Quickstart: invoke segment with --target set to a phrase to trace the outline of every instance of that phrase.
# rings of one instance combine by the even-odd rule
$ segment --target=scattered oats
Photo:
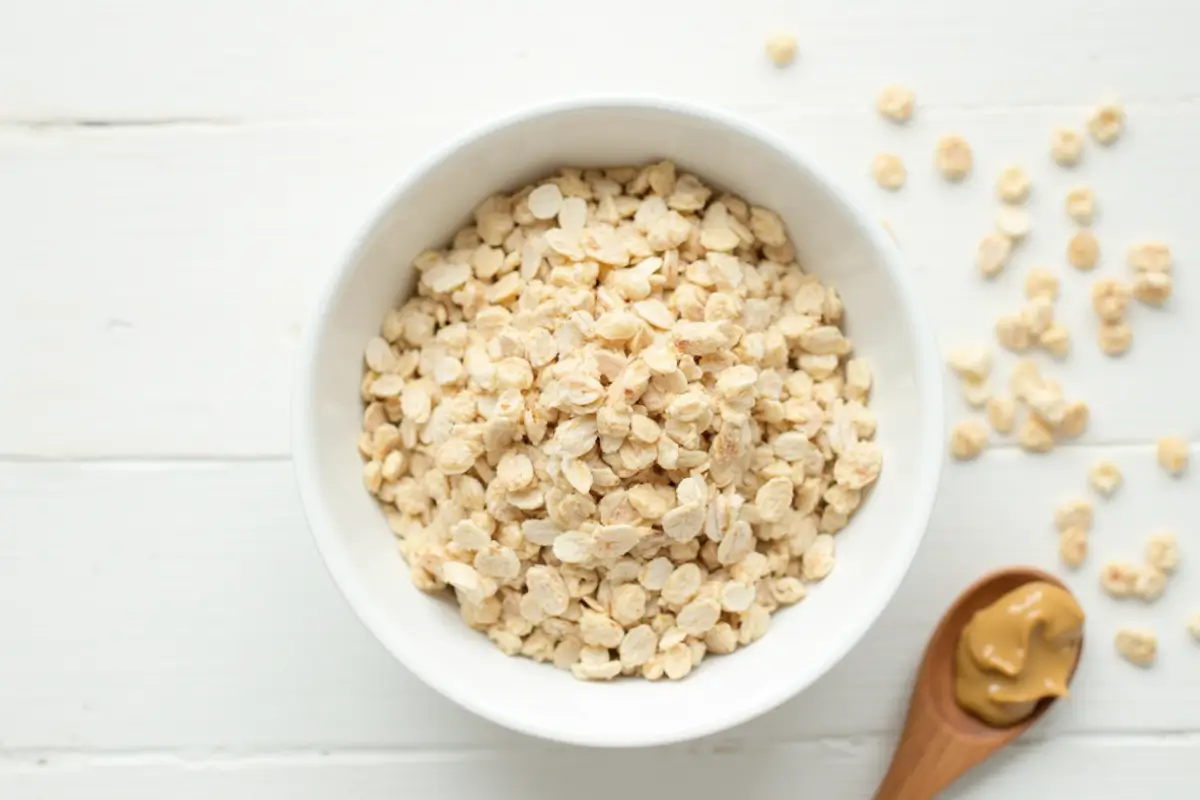
[[[1088,230],[1079,230],[1069,239],[1067,247],[1067,259],[1072,266],[1080,270],[1090,270],[1096,267],[1100,258],[1099,244],[1094,234]]]
[[[1189,634],[1200,643],[1200,611],[1191,615],[1188,619],[1186,625]]]
[[[1106,498],[1110,497],[1117,492],[1123,481],[1123,476],[1117,465],[1110,460],[1102,460],[1095,463],[1090,469],[1088,475],[1089,483],[1094,490]]]
[[[1180,555],[1177,543],[1174,535],[1170,533],[1161,533],[1150,536],[1147,541],[1145,555],[1147,563],[1152,567],[1164,573],[1174,572],[1178,567],[1180,560]]]
[[[993,395],[989,384],[985,381],[975,381],[967,379],[962,381],[963,396],[966,403],[974,408],[981,408],[985,406]]]
[[[983,236],[980,241],[977,249],[976,264],[981,274],[987,277],[993,277],[1001,273],[1007,264],[1012,252],[1012,241],[1009,237],[996,233],[990,233]]]
[[[1160,570],[1152,566],[1139,568],[1134,585],[1133,595],[1146,602],[1153,602],[1159,599],[1165,591],[1167,584],[1167,576]]]
[[[1033,344],[1033,334],[1025,317],[1020,314],[1005,314],[996,319],[995,332],[998,343],[1007,350],[1016,353],[1026,352]]]
[[[792,63],[796,55],[797,43],[795,37],[789,34],[779,33],[768,37],[765,44],[765,49],[768,57],[773,64],[778,67],[785,67]]]
[[[878,112],[886,118],[897,123],[906,123],[911,119],[915,103],[914,93],[904,85],[892,84],[883,88],[877,96],[876,105]]]
[[[1124,319],[1127,308],[1130,291],[1126,285],[1113,278],[1103,278],[1093,283],[1091,290],[1093,308],[1096,314],[1105,322],[1114,323],[1120,322]]]
[[[1073,499],[1064,502],[1055,510],[1054,517],[1056,528],[1061,532],[1071,528],[1078,528],[1087,531],[1091,530],[1093,519],[1093,508],[1091,502],[1085,499]]]
[[[1081,435],[1086,430],[1090,416],[1090,410],[1085,401],[1072,401],[1067,404],[1061,422],[1058,427],[1057,432],[1060,437],[1067,438],[1075,438]]]
[[[1180,476],[1187,467],[1189,458],[1189,446],[1187,441],[1181,437],[1169,436],[1158,439],[1157,447],[1157,459],[1160,466],[1173,476]]]
[[[1066,208],[1068,216],[1078,224],[1086,226],[1093,222],[1095,211],[1094,193],[1090,186],[1083,185],[1072,188],[1066,195]]]
[[[1168,245],[1157,242],[1141,242],[1130,247],[1127,254],[1127,264],[1137,273],[1170,273],[1172,266],[1172,255]]]
[[[1018,442],[1021,447],[1028,452],[1043,453],[1049,452],[1054,447],[1054,438],[1052,429],[1035,414],[1030,414],[1022,425],[1018,433]]]
[[[1149,667],[1154,663],[1157,652],[1157,638],[1155,634],[1147,630],[1124,628],[1117,632],[1114,642],[1118,653],[1129,662],[1140,667]]]
[[[1027,199],[1030,189],[1030,179],[1026,171],[1018,165],[1010,165],[1001,171],[997,181],[996,191],[999,198],[1008,203],[1022,203]]]
[[[970,345],[952,349],[948,354],[947,363],[962,379],[974,381],[983,381],[991,374],[992,358],[990,350],[985,345]]]
[[[1086,558],[1088,550],[1088,534],[1086,530],[1076,527],[1072,527],[1060,532],[1059,553],[1063,563],[1072,568],[1078,568]]]
[[[973,158],[970,146],[964,139],[956,135],[947,135],[938,140],[935,156],[936,166],[946,180],[960,181],[969,173],[972,165]]]
[[[1049,270],[1042,267],[1035,267],[1028,272],[1025,281],[1025,290],[1027,298],[1047,297],[1052,300],[1057,299],[1059,294],[1059,279]]]
[[[1118,322],[1102,322],[1099,330],[1098,339],[1102,352],[1109,356],[1118,356],[1124,354],[1132,343],[1132,328],[1122,320]]]
[[[1099,143],[1105,145],[1112,144],[1120,135],[1123,129],[1125,113],[1122,107],[1116,101],[1109,101],[1098,106],[1088,118],[1088,127],[1094,139]]]
[[[979,456],[987,442],[988,435],[987,426],[978,420],[969,419],[958,422],[952,430],[950,438],[950,453],[956,460],[971,460]]]
[[[1139,573],[1138,567],[1125,562],[1110,562],[1101,567],[1100,580],[1101,587],[1106,593],[1115,598],[1124,598],[1133,595],[1135,590]]]
[[[1140,274],[1135,277],[1132,293],[1136,299],[1147,305],[1160,306],[1170,297],[1172,290],[1172,276],[1165,272],[1149,272]]]
[[[1083,137],[1077,130],[1060,126],[1053,129],[1051,137],[1051,155],[1055,162],[1061,166],[1069,167],[1076,165],[1079,161],[1082,153],[1083,143]]]
[[[1004,206],[997,213],[995,221],[996,230],[1001,234],[1015,241],[1021,240],[1029,233],[1031,224],[1029,212],[1023,208],[1011,206]]]
[[[996,432],[1002,434],[1009,434],[1013,430],[1015,414],[1015,402],[1011,396],[993,396],[987,403],[986,410],[989,423]]]
[[[885,189],[893,191],[900,189],[905,182],[907,173],[903,161],[898,155],[881,153],[875,156],[872,167],[874,177],[879,186]]]
[[[1070,331],[1063,325],[1055,322],[1038,336],[1038,344],[1050,354],[1059,358],[1065,358],[1070,352]]]

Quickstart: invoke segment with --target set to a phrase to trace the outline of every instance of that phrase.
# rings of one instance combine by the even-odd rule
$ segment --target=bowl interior
[[[503,725],[549,738],[595,745],[637,745],[682,740],[728,727],[770,709],[817,679],[856,642],[890,599],[913,557],[927,521],[940,463],[941,397],[935,353],[894,249],[873,223],[859,218],[839,195],[769,136],[704,111],[631,103],[604,103],[552,109],[500,124],[448,150],[402,187],[335,282],[308,337],[296,409],[295,454],[302,495],[317,541],[336,581],[371,631],[412,671],[450,698]],[[364,345],[414,280],[410,260],[424,248],[443,245],[481,199],[500,188],[516,188],[563,165],[587,167],[647,162],[667,156],[707,181],[782,214],[806,269],[839,289],[846,303],[848,332],[875,372],[872,408],[877,415],[885,468],[868,501],[837,539],[838,568],[800,604],[775,614],[767,637],[730,657],[712,657],[680,683],[625,680],[603,684],[585,684],[552,667],[505,655],[459,620],[456,608],[415,590],[381,513],[361,486],[361,462],[355,447],[362,415],[358,394]]]

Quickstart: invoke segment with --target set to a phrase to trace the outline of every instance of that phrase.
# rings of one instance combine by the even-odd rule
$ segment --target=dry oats
[[[997,213],[995,220],[996,231],[1014,241],[1019,241],[1028,235],[1031,226],[1030,215],[1026,209],[1020,207],[1004,206]]]
[[[1116,322],[1102,322],[1099,329],[1098,338],[1101,350],[1106,355],[1115,357],[1124,354],[1130,346],[1132,341],[1132,329],[1125,321]]]
[[[903,160],[898,155],[881,153],[875,156],[872,166],[874,178],[879,186],[888,190],[895,191],[901,188],[905,182],[907,173]]]
[[[1039,297],[1047,297],[1052,300],[1057,299],[1059,294],[1059,280],[1049,269],[1038,267],[1030,270],[1027,274],[1025,281],[1025,290],[1027,298],[1032,299]]]
[[[979,456],[987,443],[988,433],[987,426],[979,420],[969,419],[958,422],[952,429],[949,445],[950,453],[956,460],[971,460]]]
[[[1060,126],[1053,129],[1051,136],[1051,154],[1054,161],[1061,166],[1070,167],[1076,165],[1079,161],[1082,153],[1083,143],[1083,137],[1077,130]]]
[[[952,349],[947,356],[947,363],[962,379],[978,382],[986,380],[990,374],[992,362],[991,352],[985,345],[969,345]]]
[[[977,248],[976,265],[982,275],[989,278],[998,275],[1006,267],[1012,252],[1012,241],[1009,237],[996,233],[989,233],[982,237]]]
[[[1069,239],[1067,247],[1067,259],[1072,266],[1080,270],[1091,270],[1098,264],[1100,255],[1098,239],[1088,230],[1079,230]]]
[[[1102,567],[1100,574],[1100,580],[1101,588],[1113,598],[1124,598],[1134,595],[1140,571],[1139,567],[1126,562],[1109,562]]]
[[[1145,555],[1147,563],[1152,567],[1164,573],[1170,573],[1175,571],[1179,565],[1180,557],[1179,549],[1174,535],[1170,533],[1161,533],[1150,536],[1147,541]]]
[[[765,45],[765,50],[768,57],[773,64],[778,67],[785,67],[792,63],[795,58],[797,47],[797,40],[792,34],[778,33],[767,38]]]
[[[1149,667],[1154,663],[1157,652],[1157,638],[1154,633],[1147,630],[1124,628],[1117,632],[1114,642],[1117,652],[1130,663],[1140,667]]]
[[[1049,353],[1058,358],[1065,358],[1070,352],[1070,331],[1063,325],[1055,322],[1045,329],[1038,337],[1038,344]]]
[[[1012,396],[1004,395],[993,397],[987,401],[986,410],[989,423],[993,429],[998,433],[1007,435],[1013,431],[1016,406]]]
[[[1076,568],[1080,566],[1086,558],[1088,550],[1088,532],[1082,528],[1070,527],[1060,533],[1059,552],[1061,560],[1069,567]]]
[[[1200,642],[1200,612],[1190,615],[1186,623],[1186,627],[1188,632],[1196,641]]]
[[[1123,129],[1125,117],[1125,113],[1122,107],[1115,101],[1109,101],[1098,106],[1088,118],[1088,127],[1094,139],[1099,143],[1105,145],[1112,144],[1120,135]]]
[[[1103,322],[1116,323],[1123,321],[1127,309],[1130,290],[1126,285],[1113,278],[1104,278],[1096,281],[1092,286],[1091,293],[1093,309]]]
[[[1115,494],[1122,484],[1123,476],[1117,465],[1110,460],[1102,460],[1095,463],[1090,469],[1088,475],[1089,484],[1098,493],[1107,498]]]
[[[1137,273],[1170,273],[1172,266],[1172,254],[1168,245],[1157,242],[1141,242],[1130,247],[1127,254],[1127,264]]]
[[[1159,306],[1165,303],[1172,293],[1172,276],[1165,272],[1147,272],[1135,276],[1132,291],[1133,296],[1141,302],[1148,305]]]
[[[1069,190],[1066,196],[1066,210],[1069,217],[1079,225],[1088,226],[1093,222],[1095,213],[1094,193],[1090,186],[1083,185],[1075,187]]]
[[[1056,528],[1061,532],[1071,528],[1077,528],[1086,531],[1090,531],[1093,520],[1093,508],[1091,502],[1085,499],[1072,499],[1063,503],[1055,510],[1054,517]]]
[[[999,198],[1008,203],[1023,203],[1028,197],[1031,185],[1028,173],[1018,165],[1011,165],[1002,170],[997,180],[996,192]]]
[[[997,341],[1004,348],[1015,353],[1021,353],[1026,351],[1034,344],[1034,336],[1031,330],[1027,319],[1021,314],[1007,314],[997,318],[994,329]]]
[[[883,88],[876,98],[876,107],[879,113],[893,122],[900,123],[907,123],[911,118],[914,110],[915,100],[913,92],[905,86],[892,84]]]
[[[388,315],[364,351],[362,435],[358,438],[365,488],[379,500],[416,586],[424,592],[453,592],[465,623],[486,635],[502,652],[554,664],[582,680],[610,680],[622,675],[681,680],[710,653],[729,653],[765,635],[771,611],[798,601],[835,566],[833,533],[844,527],[881,471],[882,459],[870,410],[871,370],[840,329],[845,311],[838,293],[801,271],[781,217],[730,195],[721,195],[665,161],[636,168],[565,170],[513,194],[487,197],[446,250],[422,252],[414,262],[420,276],[415,296]]]
[[[1054,447],[1054,436],[1052,428],[1036,414],[1030,414],[1021,426],[1018,432],[1018,443],[1026,452],[1043,453],[1049,452]]]
[[[971,170],[973,159],[972,151],[969,145],[962,137],[955,135],[942,136],[936,145],[935,160],[937,168],[944,178],[951,181],[962,181]]]
[[[1184,472],[1188,464],[1189,456],[1189,446],[1187,441],[1181,437],[1170,436],[1159,438],[1157,445],[1157,459],[1160,466],[1171,475],[1178,476]]]

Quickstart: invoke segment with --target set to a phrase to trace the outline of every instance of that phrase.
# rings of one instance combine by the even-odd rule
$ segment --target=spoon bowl
[[[987,574],[968,587],[946,611],[930,639],[917,674],[904,731],[888,771],[876,795],[876,800],[923,800],[933,797],[964,773],[1014,740],[1038,721],[1058,698],[1043,698],[1030,715],[1009,726],[1001,727],[989,725],[961,708],[956,701],[955,670],[956,652],[960,635],[975,613],[991,605],[1009,592],[1031,582],[1044,582],[1067,589],[1057,577],[1032,567],[1011,567]],[[1078,655],[1067,681],[1072,680],[1080,659]]]

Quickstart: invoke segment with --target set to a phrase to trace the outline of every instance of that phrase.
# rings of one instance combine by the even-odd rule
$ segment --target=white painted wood
[[[1102,93],[1115,92],[1137,102],[1190,102],[1197,98],[1190,8],[1179,0],[1059,0],[1016,0],[993,6],[937,0],[860,0],[847,4],[758,0],[732,8],[720,0],[610,0],[602,6],[541,0],[412,2],[357,0],[331,5],[321,0],[220,0],[188,6],[145,0],[100,4],[79,0],[45,0],[6,9],[0,17],[0,74],[11,76],[0,99],[0,116],[23,119],[164,119],[205,117],[231,121],[266,117],[469,118],[548,98],[592,92],[647,92],[748,107],[860,108],[868,104],[883,82],[910,80],[928,104],[996,108],[1045,103],[1087,104]],[[764,38],[779,29],[799,36],[799,62],[793,71],[776,73],[762,54]]]
[[[0,363],[4,363],[12,412],[0,419],[0,454],[43,457],[286,455],[291,355],[311,298],[401,175],[459,126],[450,118],[398,127],[324,125],[0,133],[0,212],[21,222],[6,231],[0,286]],[[1064,281],[1058,312],[1077,338],[1075,355],[1055,371],[1068,389],[1094,404],[1095,422],[1086,442],[1145,442],[1165,432],[1200,435],[1200,410],[1172,342],[1200,341],[1200,285],[1188,278],[1188,254],[1200,251],[1200,231],[1194,223],[1190,175],[1200,174],[1200,107],[1134,113],[1128,137],[1110,150],[1088,149],[1085,165],[1071,173],[1051,167],[1046,134],[1055,123],[1081,119],[1075,110],[1033,109],[999,115],[970,111],[934,111],[899,133],[867,113],[813,114],[790,108],[755,114],[814,156],[895,227],[945,344],[989,338],[993,316],[1021,306],[1023,272],[1034,264],[1054,265]],[[1128,358],[1114,361],[1098,353],[1088,288],[1096,275],[1124,275],[1127,244],[1147,237],[1170,241],[1180,262],[1175,295],[1166,311],[1134,308],[1135,345]],[[976,240],[992,226],[994,175],[1010,160],[1027,164],[1034,177],[1034,231],[1008,272],[993,284],[979,280],[972,265]],[[1061,200],[1069,185],[1088,180],[1096,189],[1104,264],[1093,276],[1076,273],[1064,263],[1069,228]],[[950,186],[932,176],[932,143],[946,130],[960,130],[976,147],[977,173],[963,186]],[[885,147],[909,158],[910,185],[896,196],[882,192],[868,179],[870,158]]]
[[[825,740],[752,749],[691,752],[678,748],[631,751],[590,751],[560,747],[531,750],[470,753],[375,753],[192,760],[159,756],[84,757],[51,755],[41,760],[0,765],[0,791],[6,798],[52,800],[139,800],[169,797],[173,800],[259,800],[278,797],[300,800],[352,797],[356,800],[390,800],[400,797],[524,800],[584,800],[748,797],[757,800],[792,800],[797,797],[869,798],[886,764],[893,737]],[[1195,738],[1070,737],[1052,741],[1018,745],[968,776],[942,796],[949,800],[968,797],[977,800],[1048,799],[1066,797],[1182,799],[1195,796]]]
[[[1005,562],[1055,566],[1054,504],[1085,489],[1085,468],[1101,454],[1119,461],[1128,483],[1115,500],[1099,504],[1090,562],[1069,580],[1090,613],[1087,656],[1074,695],[1017,750],[951,795],[958,797],[1194,798],[1200,754],[1200,648],[1185,638],[1182,619],[1200,606],[1190,527],[1200,515],[1196,475],[1172,482],[1154,466],[1152,440],[1167,432],[1200,439],[1199,386],[1190,362],[1200,336],[1195,177],[1200,174],[1200,70],[1193,41],[1198,9],[1182,0],[1012,0],[1002,5],[929,0],[828,3],[611,0],[602,7],[542,0],[411,2],[388,0],[216,0],[199,4],[46,0],[0,7],[0,367],[0,795],[4,800],[475,797],[523,798],[868,796],[884,765],[922,642],[943,606],[979,573]],[[598,753],[545,746],[473,718],[416,681],[379,648],[339,598],[307,537],[286,461],[291,358],[312,295],[405,170],[469,127],[517,106],[598,92],[661,94],[730,108],[785,135],[894,225],[945,346],[987,337],[992,317],[1018,307],[1024,270],[1050,264],[1064,280],[1058,311],[1077,339],[1071,359],[1047,368],[1093,407],[1093,427],[1079,444],[1042,458],[1005,448],[948,469],[930,535],[899,596],[859,648],[809,692],[770,715],[714,739],[654,752]],[[1122,275],[1124,248],[1141,237],[1168,240],[1177,254],[1176,294],[1165,312],[1134,307],[1135,349],[1117,362],[1097,354],[1085,276],[1065,267],[1064,191],[1079,181],[1096,186],[1103,275]],[[1034,232],[1007,275],[985,285],[971,266],[975,240],[991,226],[993,175],[1015,160],[1034,174]],[[1095,573],[1106,558],[1136,558],[1146,533],[1178,529],[1186,562],[1160,603],[1117,603],[1099,594]],[[1111,150],[1089,145],[1079,170],[1054,169],[1046,154],[1051,126],[1080,123],[1093,102],[1114,92],[1128,103],[1129,131]],[[933,141],[954,130],[975,147],[976,171],[964,186],[947,186],[931,174]],[[1111,654],[1111,633],[1119,624],[1151,625],[1161,636],[1160,665],[1143,673]],[[877,89],[897,79],[916,88],[920,107],[913,125],[896,130],[870,108]],[[910,184],[893,196],[870,183],[869,160],[879,150],[903,155]],[[777,29],[797,33],[801,59],[779,72],[762,57],[762,40]],[[955,397],[951,417],[969,413]]]
[[[476,719],[441,699],[394,663],[355,620],[326,576],[306,532],[286,463],[192,464],[15,464],[0,467],[0,530],[5,532],[0,564],[0,741],[9,750],[205,750],[216,748],[233,753],[383,747],[535,746],[531,742]],[[1009,450],[992,453],[976,464],[949,468],[929,538],[897,599],[858,649],[815,687],[778,711],[716,739],[721,748],[896,730],[902,717],[905,691],[924,641],[941,610],[974,576],[1003,563],[1056,566],[1056,540],[1050,519],[1055,504],[1084,490],[1085,468],[1100,451],[1079,447],[1043,459]],[[1137,557],[1149,531],[1178,528],[1188,560],[1188,524],[1200,515],[1200,498],[1190,485],[1161,476],[1149,447],[1107,449],[1128,475],[1123,494],[1096,509],[1095,553],[1084,570],[1068,579],[1089,612],[1087,656],[1076,686],[1077,695],[1039,733],[1200,731],[1200,647],[1187,641],[1182,624],[1188,611],[1200,609],[1200,582],[1187,562],[1165,597],[1153,606],[1116,603],[1100,595],[1095,576],[1104,558]],[[1147,674],[1116,659],[1110,648],[1114,627],[1126,623],[1150,624],[1161,634],[1161,663]]]

